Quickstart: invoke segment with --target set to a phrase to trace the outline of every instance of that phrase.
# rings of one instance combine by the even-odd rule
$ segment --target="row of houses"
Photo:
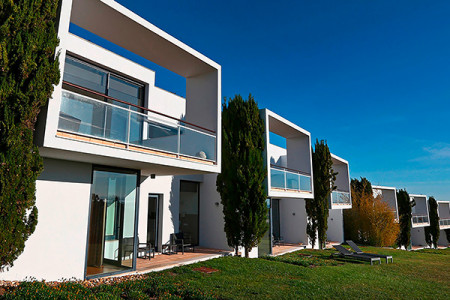
[[[410,194],[410,200],[416,204],[412,208],[412,215],[411,242],[412,246],[421,247],[428,246],[425,240],[424,227],[430,226],[429,209],[428,197],[425,195]],[[440,233],[438,244],[446,247],[449,245],[450,241],[448,241],[444,230],[450,229],[450,201],[437,201],[438,205],[438,210]],[[374,196],[380,196],[382,200],[386,202],[394,213],[396,217],[396,221],[399,222],[399,215],[397,199],[397,190],[395,187],[373,186]]]
[[[230,250],[226,241],[220,197],[216,190],[216,178],[221,169],[221,66],[112,0],[62,0],[58,27],[61,79],[46,107],[42,110],[37,124],[35,141],[44,159],[44,170],[36,182],[36,202],[39,212],[39,221],[35,231],[26,242],[25,249],[12,268],[0,274],[1,280],[21,280],[31,277],[48,280],[67,278],[86,279],[136,270],[138,243],[151,243],[159,253],[175,232],[189,233],[192,243],[204,248]],[[265,164],[268,176],[266,182],[269,230],[259,245],[252,250],[251,257],[272,254],[279,243],[310,246],[306,230],[305,199],[313,198],[314,190],[311,151],[311,133],[267,109],[262,109],[260,113],[265,125]],[[328,240],[340,243],[344,241],[343,210],[352,207],[349,166],[346,160],[333,154],[333,169],[338,172],[335,189],[330,199]],[[73,33],[70,29],[74,25],[114,44],[184,78],[186,83],[186,95],[181,97],[154,85],[158,73]],[[419,230],[428,223],[427,197],[414,194],[417,203],[413,218],[414,230]],[[376,191],[397,210],[394,188],[375,187]],[[450,213],[447,202],[439,202],[443,229],[449,226]],[[271,139],[275,135],[285,140],[285,147],[276,146]]]

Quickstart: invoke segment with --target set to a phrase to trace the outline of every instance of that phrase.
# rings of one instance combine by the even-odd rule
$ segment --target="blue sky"
[[[277,1],[172,1],[117,0],[122,4],[170,34],[222,65],[222,92],[224,97],[252,94],[261,106],[268,108],[311,132],[313,139],[326,139],[332,152],[348,160],[352,177],[366,177],[374,184],[405,188],[411,193],[422,193],[443,200],[450,200],[450,1]],[[159,86],[183,94],[183,81],[167,72],[157,71],[156,81]]]

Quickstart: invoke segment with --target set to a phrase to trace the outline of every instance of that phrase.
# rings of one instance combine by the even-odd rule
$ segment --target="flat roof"
[[[379,186],[372,185],[372,188],[375,189],[379,189],[392,190],[396,191],[396,188],[395,187]]]
[[[332,159],[336,160],[341,163],[348,165],[348,161],[332,153],[331,154]]]
[[[310,132],[309,132],[297,125],[291,122],[266,108],[260,109],[262,111],[268,116],[269,120],[269,131],[284,137],[287,138],[297,137],[301,135],[305,135],[310,137]]]
[[[168,34],[136,14],[113,0],[73,0],[71,16],[71,22],[111,42],[186,78],[187,78],[221,69],[220,65]]]

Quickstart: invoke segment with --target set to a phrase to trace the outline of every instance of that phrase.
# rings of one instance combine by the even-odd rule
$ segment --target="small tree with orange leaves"
[[[399,230],[399,226],[395,221],[395,216],[386,202],[382,201],[381,196],[374,197],[370,182],[365,178],[361,178],[361,180],[353,179],[351,183],[352,203],[352,209],[344,210],[344,229],[346,239],[350,239],[358,243],[376,246],[390,246],[394,244],[398,235]]]

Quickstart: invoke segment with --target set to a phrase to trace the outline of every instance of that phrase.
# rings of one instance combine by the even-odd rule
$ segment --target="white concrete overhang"
[[[337,193],[345,194],[346,199],[350,199],[350,204],[342,203],[337,203],[332,201],[333,197],[336,197],[332,194],[330,197],[330,202],[329,200],[330,209],[352,209],[352,203],[350,183],[349,166],[348,161],[332,153],[331,154],[334,171],[339,173],[336,176],[335,186],[338,188],[334,191],[335,195]]]
[[[416,211],[417,212],[413,213],[412,220],[412,226],[413,228],[424,227],[429,226],[429,219],[428,202],[428,198],[426,195],[420,194],[409,194],[410,198],[410,202],[414,200],[416,202]],[[418,207],[420,211],[417,211]],[[424,219],[426,216],[426,220]]]
[[[70,21],[74,24],[134,53],[186,78],[215,71],[220,70],[220,65],[155,26],[135,13],[116,2],[111,0],[73,0],[72,10]]]
[[[438,212],[439,216],[440,228],[442,230],[446,229],[450,229],[450,201],[445,201],[439,200],[441,201],[437,201],[438,205]]]
[[[279,198],[289,198],[310,199],[314,197],[314,192],[311,150],[311,134],[306,130],[266,108],[260,109],[260,113],[265,123],[265,135],[266,145],[265,156],[268,175],[267,182],[267,187],[268,197]],[[271,132],[286,138],[287,154],[288,166],[284,168],[287,173],[298,171],[300,175],[305,175],[310,177],[311,181],[311,192],[299,190],[276,188],[272,187],[271,178],[271,168],[269,148],[269,133]],[[302,155],[294,155],[291,153],[297,151],[293,149],[298,149],[302,147],[302,151],[297,152]]]
[[[395,187],[379,186],[372,185],[372,188],[374,192],[374,197],[378,196],[380,194],[382,198],[382,200],[388,203],[388,204],[392,204],[394,205],[389,205],[394,212],[396,221],[398,222],[399,218],[398,206],[397,199],[397,190]],[[393,201],[395,203],[391,203],[383,197],[384,193],[391,193],[392,195]],[[375,192],[379,190],[379,193]]]

